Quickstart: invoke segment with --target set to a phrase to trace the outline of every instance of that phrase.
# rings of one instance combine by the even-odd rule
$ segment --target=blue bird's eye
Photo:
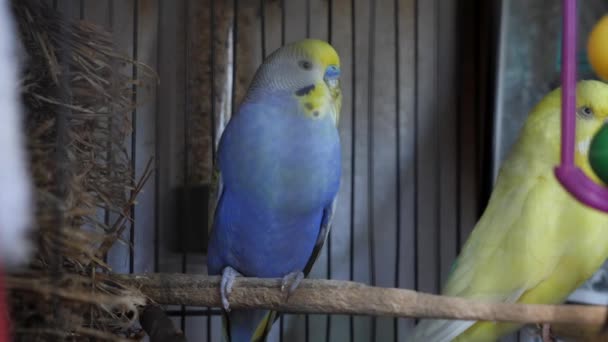
[[[298,64],[302,69],[307,70],[311,70],[312,68],[312,63],[310,61],[304,60],[302,60],[298,62]]]
[[[325,72],[324,78],[327,80],[338,79],[340,75],[340,68],[334,65],[329,65],[331,66],[328,66]]]

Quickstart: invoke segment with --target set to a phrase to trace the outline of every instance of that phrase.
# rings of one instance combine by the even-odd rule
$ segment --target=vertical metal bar
[[[456,131],[456,173],[457,171],[456,180],[456,193],[460,194],[462,190],[462,182],[461,178],[462,172],[462,150],[463,146],[462,141],[462,132],[461,125],[459,124],[455,127]],[[456,252],[457,258],[461,251],[462,239],[462,209],[463,207],[460,200],[456,200]],[[462,103],[461,96],[457,96],[456,101],[457,115],[462,117]],[[458,68],[457,75],[458,80],[457,85],[462,84],[462,79],[464,75],[462,68]],[[464,12],[463,7],[460,3],[457,7],[457,18],[463,18]],[[459,22],[459,35],[464,32]],[[459,58],[462,62],[463,51],[459,51]]]
[[[369,15],[368,48],[368,82],[369,84],[367,93],[368,103],[367,113],[368,125],[368,143],[367,147],[368,157],[368,235],[369,252],[370,272],[370,278],[372,286],[376,286],[375,265],[375,245],[374,222],[374,166],[374,156],[373,152],[374,136],[374,118],[373,114],[374,106],[374,98],[373,94],[374,88],[375,67],[374,63],[375,55],[374,51],[375,43],[375,20],[376,0],[369,0]],[[376,334],[377,318],[373,316],[370,334],[370,340],[374,342]]]
[[[327,29],[328,35],[328,41],[331,45],[333,42],[333,33],[332,29],[333,19],[333,0],[328,0],[328,25]],[[308,14],[310,18],[310,4],[308,7]]]
[[[216,31],[215,27],[216,25],[215,0],[210,0],[210,32],[211,36],[209,42],[210,63],[211,85],[210,95],[211,101],[211,113],[210,118],[211,124],[212,146],[212,163],[215,163],[216,153],[216,142],[217,138],[216,115],[215,99],[216,95],[215,90],[215,42]]]
[[[415,66],[414,67],[415,72],[414,75],[414,126],[415,133],[414,142],[414,153],[413,160],[418,160],[418,147],[420,138],[418,129],[419,122],[418,118],[419,106],[418,95],[419,97],[419,87],[418,83],[419,77],[419,68],[418,53],[415,53],[414,62]],[[414,288],[416,291],[419,287],[418,275],[419,273],[418,260],[418,252],[419,248],[417,243],[418,239],[419,217],[418,210],[418,202],[414,200],[414,207],[413,211],[414,217],[414,230],[413,234],[414,248],[414,261],[413,265],[414,271]],[[417,181],[418,177],[418,167],[413,167],[414,187],[414,198],[418,198],[418,194],[419,190]],[[414,25],[415,49],[418,50],[418,43],[419,35],[418,24]],[[416,0],[414,5],[415,9],[415,17],[418,21],[419,11],[418,0]]]
[[[136,144],[137,138],[136,134],[137,120],[137,106],[134,106],[131,119],[132,124],[131,141],[131,166],[133,178],[135,180],[136,158],[137,149]],[[133,25],[133,59],[137,61],[138,59],[139,9],[139,0],[134,0]],[[130,259],[129,266],[129,272],[134,273],[134,262],[135,256],[134,252],[135,238],[135,206],[131,204],[130,213],[132,221],[130,228],[130,244],[129,255]],[[137,83],[134,83],[132,87],[132,100],[135,105],[138,99],[137,94]],[[136,82],[139,76],[137,66],[133,65],[132,72],[132,77]]]
[[[211,139],[212,141],[211,145],[212,167],[215,168],[216,144],[216,122],[215,117],[216,113],[215,102],[215,45],[215,33],[216,35],[215,26],[216,23],[215,18],[215,0],[210,0],[210,27],[209,52],[210,56],[209,60],[210,65],[211,87],[210,91],[211,107],[210,119],[211,133]],[[207,328],[207,342],[211,342],[212,332],[212,322],[211,307],[207,307],[207,318],[206,322]],[[208,215],[212,215],[214,213],[208,213]],[[209,200],[215,200],[214,198]]]
[[[509,19],[507,15],[509,3],[506,1],[502,1],[496,7],[494,19],[500,21],[496,28],[498,32],[494,38],[498,40],[495,46],[497,50],[497,55],[495,61],[495,79],[492,83],[495,92],[494,105],[492,109],[494,113],[494,117],[492,129],[493,138],[492,159],[491,158],[492,166],[491,173],[492,185],[496,180],[501,160],[502,144],[504,144],[504,133],[502,129],[503,125],[502,121],[505,114],[503,108],[502,103],[504,103],[504,88],[499,85],[503,84],[505,77],[505,65],[507,49],[505,47],[507,40],[507,33],[509,30]],[[498,11],[498,15],[496,17],[496,11]]]
[[[482,132],[484,128],[486,115],[482,111],[483,93],[479,86],[482,80],[481,74],[483,70],[482,65],[484,62],[481,49],[482,39],[482,32],[479,31],[479,19],[477,19],[476,33],[474,46],[476,50],[475,57],[476,61],[475,76],[476,91],[477,101],[475,101],[475,128],[477,152],[476,161],[477,167],[476,172],[478,176],[477,179],[477,184],[478,196],[481,197],[489,198],[489,193],[486,197],[486,189],[484,189],[483,163],[484,161],[484,132]],[[476,216],[479,217],[485,208],[485,201],[479,200],[477,203],[477,209]],[[475,18],[481,18],[480,2],[478,2],[474,9],[475,9]]]
[[[108,124],[109,136],[107,144],[107,153],[106,158],[108,173],[111,174],[111,164],[113,153],[112,139],[111,138],[112,133],[113,121],[112,116],[108,120]],[[114,7],[114,0],[109,0],[108,5],[109,9],[109,13],[108,24],[111,32],[114,32],[115,24],[114,16],[115,12]],[[106,227],[110,227],[110,210],[106,207],[104,211],[104,223]],[[116,97],[117,93],[116,88],[117,87],[115,77],[112,80],[112,91]],[[113,73],[117,72],[118,67],[116,63],[112,61],[112,71]],[[106,253],[103,257],[107,263],[109,253]],[[114,111],[113,106],[111,111]]]
[[[284,338],[284,320],[285,314],[281,314],[279,321],[279,341],[282,342],[283,342]]]
[[[190,21],[189,10],[190,0],[183,0],[183,20],[185,41],[184,46],[184,109],[185,109],[183,126],[184,132],[184,148],[183,171],[184,183],[182,197],[183,212],[186,213],[184,220],[182,220],[183,224],[180,244],[182,249],[181,268],[182,273],[187,273],[188,257],[188,252],[189,230],[191,225],[190,208],[190,182],[189,177],[190,137],[189,123],[191,122],[190,90],[188,86],[190,47],[189,33],[190,27]],[[186,332],[186,306],[181,304],[181,331]]]
[[[311,6],[310,1],[312,0],[306,0],[306,37],[309,38],[310,38],[311,25]],[[327,6],[331,7],[331,3]],[[328,10],[331,11],[331,10],[332,9]]]
[[[262,62],[265,59],[266,55],[266,40],[265,36],[266,32],[265,23],[265,0],[260,0],[260,8],[261,28],[261,58]]]
[[[440,274],[441,270],[441,250],[439,242],[441,238],[440,219],[436,219],[435,222],[435,236],[439,237],[436,242],[438,246],[435,250],[436,254],[435,262],[436,260],[435,270],[438,274],[435,278],[436,283],[435,288],[439,290],[441,289],[441,278]],[[442,208],[440,180],[440,172],[436,172],[435,176],[436,176],[435,182],[438,186],[435,187],[435,197],[437,200],[437,205],[435,208],[435,216],[439,218],[441,215]],[[439,45],[438,44],[439,40],[441,20],[435,20],[437,26],[435,30],[433,49],[435,56],[435,70],[439,70],[440,59],[437,57],[439,49]],[[439,134],[434,134],[435,146],[435,157],[437,166],[441,166],[440,153],[441,145],[439,139]],[[438,72],[433,72],[433,93],[438,94]],[[441,2],[437,0],[433,0],[434,2],[433,8],[435,9],[434,16],[439,16]],[[432,108],[437,111],[437,105]]]
[[[310,321],[309,314],[305,314],[305,341],[308,342],[309,342],[310,338]]]
[[[232,109],[231,117],[233,116],[236,110],[235,107],[236,102],[236,98],[235,93],[236,95],[237,73],[238,66],[237,59],[238,55],[237,51],[238,45],[238,0],[233,0],[233,55],[232,62],[233,60],[232,73],[232,88],[231,111]]]
[[[355,52],[356,48],[356,25],[355,0],[351,0],[351,77],[352,81],[351,92],[351,108],[352,112],[351,123],[351,169],[350,167],[351,173],[350,212],[350,227],[349,278],[352,282],[354,279],[354,273],[355,223],[355,167],[356,145],[355,141],[356,137],[356,114],[357,110],[356,103],[356,91],[357,87],[356,76],[356,56]],[[350,341],[354,342],[354,318],[351,314],[349,318]]]
[[[396,231],[395,278],[395,287],[400,288],[400,261],[401,257],[400,253],[401,231],[401,217],[400,213],[401,203],[401,157],[401,152],[400,107],[400,58],[400,45],[399,6],[399,0],[394,0],[394,14],[395,30],[394,32],[396,45],[395,50],[395,71],[396,75],[395,80],[395,111],[396,109],[395,121],[396,149],[395,148],[396,164],[396,187],[397,191],[396,206],[396,223],[397,227]],[[398,318],[395,318],[393,323],[394,337],[394,341],[398,342]]]
[[[285,25],[286,11],[286,7],[285,0],[281,0],[281,46],[285,45],[285,33],[286,29]]]
[[[561,126],[562,131],[561,160],[561,165],[572,166],[574,163],[575,127],[576,94],[575,92],[576,74],[576,58],[577,44],[576,27],[577,23],[576,12],[576,0],[562,0],[563,25],[562,64],[561,68],[562,94],[562,109]]]
[[[155,209],[154,220],[154,272],[159,272],[160,230],[160,225],[159,221],[160,217],[160,203],[158,194],[160,193],[160,171],[160,159],[155,157],[154,164],[156,172],[154,172],[155,182],[154,211]],[[163,128],[160,122],[160,117],[161,113],[160,109],[161,97],[158,93],[156,97],[155,116],[155,155],[158,156],[160,151],[160,143],[159,138],[163,132]],[[157,16],[157,21],[158,33],[162,32],[163,28],[161,17],[162,15],[162,2],[159,0],[159,8]],[[159,69],[160,71],[161,56],[163,49],[163,40],[159,38],[157,45],[157,60],[159,64]]]

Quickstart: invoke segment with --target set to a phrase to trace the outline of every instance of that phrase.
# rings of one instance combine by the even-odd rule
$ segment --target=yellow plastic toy
[[[589,37],[587,45],[587,51],[589,62],[597,75],[604,80],[608,80],[608,15],[605,15],[594,27]]]

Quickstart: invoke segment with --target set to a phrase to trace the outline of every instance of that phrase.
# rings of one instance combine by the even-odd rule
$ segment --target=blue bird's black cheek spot
[[[298,96],[304,96],[308,94],[313,90],[314,90],[315,86],[314,84],[312,85],[310,85],[299,89],[294,93]]]

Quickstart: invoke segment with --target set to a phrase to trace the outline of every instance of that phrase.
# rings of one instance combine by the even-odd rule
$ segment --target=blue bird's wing
[[[330,231],[333,220],[337,198],[336,196],[331,204],[323,209],[323,214],[317,239],[308,261],[303,271],[304,275],[307,277],[318,257]],[[221,173],[217,167],[217,163],[214,163],[210,193],[209,206],[209,210],[208,233],[211,234],[211,230],[213,226],[213,221],[219,201],[223,193],[224,188],[222,180]],[[280,318],[280,313],[273,311],[267,311],[255,330],[252,342],[263,341],[268,335],[274,323]],[[222,317],[223,325],[223,332],[227,341],[231,341],[230,330],[230,319],[227,313],[223,312]]]
[[[213,224],[218,204],[223,194],[224,187],[220,170],[219,171],[217,160],[213,166],[212,176],[208,206],[208,233],[210,237],[213,228]],[[251,342],[263,342],[269,334],[273,324],[279,316],[276,311],[267,311],[257,327],[251,340]],[[222,332],[226,341],[232,341],[232,337],[230,333],[230,326],[231,322],[229,314],[222,310]],[[317,248],[315,245],[315,251]]]
[[[310,272],[320,253],[329,233],[333,219],[336,204],[337,200],[337,195],[329,206],[324,209],[320,227],[319,234],[311,255],[303,271],[306,277]]]
[[[326,240],[332,225],[334,214],[337,201],[337,195],[328,207],[324,208],[324,209],[319,232],[316,242],[310,257],[303,271],[304,275],[308,276],[317,259]],[[281,315],[274,312],[270,312],[267,321],[266,319],[260,324],[268,324],[268,322],[273,322],[267,326],[268,332],[269,332],[272,325]]]

